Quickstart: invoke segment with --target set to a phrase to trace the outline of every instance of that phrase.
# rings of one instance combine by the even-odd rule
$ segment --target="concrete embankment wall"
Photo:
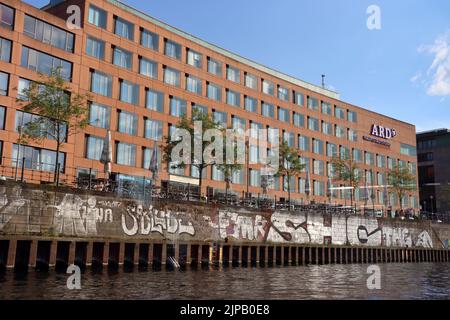
[[[2,183],[0,187],[0,267],[49,265],[54,266],[59,261],[66,263],[78,262],[83,265],[106,264],[165,263],[170,256],[184,263],[198,262],[249,263],[329,263],[340,261],[344,263],[410,261],[448,261],[448,240],[450,236],[450,226],[432,224],[428,221],[414,222],[328,214],[315,212],[261,211],[188,202],[158,201],[151,205],[144,205],[142,201],[128,200],[103,194],[83,193],[77,190]]]

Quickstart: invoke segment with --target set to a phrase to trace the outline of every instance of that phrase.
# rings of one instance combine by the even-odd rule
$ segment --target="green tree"
[[[61,75],[60,68],[52,70],[50,75],[39,74],[40,78],[39,83],[31,82],[28,88],[24,89],[21,93],[21,98],[17,100],[18,104],[26,112],[38,115],[20,128],[21,132],[21,141],[25,142],[30,140],[40,142],[47,138],[56,141],[56,159],[54,171],[54,183],[59,184],[59,173],[58,166],[61,148],[66,142],[68,137],[74,135],[81,129],[87,126],[88,122],[88,109],[87,102],[89,98],[89,94],[81,94],[70,92],[71,88],[65,81]]]
[[[388,180],[389,186],[396,194],[399,200],[400,208],[403,211],[402,201],[404,197],[408,192],[416,189],[416,178],[410,171],[407,167],[404,167],[397,165],[388,171]]]
[[[299,157],[298,149],[293,148],[288,145],[286,141],[284,141],[280,144],[279,151],[279,167],[276,173],[275,172],[275,177],[285,176],[287,180],[287,189],[288,195],[289,209],[290,211],[291,195],[291,177],[296,177],[305,169],[305,164],[302,164]]]
[[[333,177],[335,181],[340,181],[351,188],[351,205],[353,208],[353,199],[355,199],[355,192],[361,182],[362,178],[359,172],[359,167],[357,162],[353,159],[352,155],[343,155],[339,156],[334,156],[331,161],[333,169]]]

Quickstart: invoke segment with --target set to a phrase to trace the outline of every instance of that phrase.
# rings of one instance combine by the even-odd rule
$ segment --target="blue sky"
[[[416,125],[418,131],[445,127],[450,128],[450,0],[338,0],[280,0],[276,1],[262,0],[194,0],[188,1],[176,0],[152,1],[124,0],[124,2],[165,22],[210,42],[258,62],[311,83],[320,84],[322,74],[326,74],[326,84],[340,93],[342,100]],[[370,5],[377,5],[381,11],[381,30],[369,30],[365,24],[369,16],[366,11]],[[25,0],[36,6],[47,4],[49,0]]]

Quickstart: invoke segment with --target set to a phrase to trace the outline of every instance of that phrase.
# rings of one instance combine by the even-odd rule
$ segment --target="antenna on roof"
[[[325,88],[325,79],[326,75],[322,74],[322,88]]]

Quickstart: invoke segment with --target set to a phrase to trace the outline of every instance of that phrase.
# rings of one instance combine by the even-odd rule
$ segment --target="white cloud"
[[[414,83],[422,77],[422,73],[420,72],[421,71],[417,72],[414,76],[410,78],[410,82]]]
[[[425,52],[434,55],[434,59],[431,65],[428,69],[427,74],[431,79],[427,87],[427,94],[431,96],[440,96],[444,97],[450,95],[450,30],[445,33],[445,34],[438,36],[433,45],[424,45],[419,48],[419,52]]]

